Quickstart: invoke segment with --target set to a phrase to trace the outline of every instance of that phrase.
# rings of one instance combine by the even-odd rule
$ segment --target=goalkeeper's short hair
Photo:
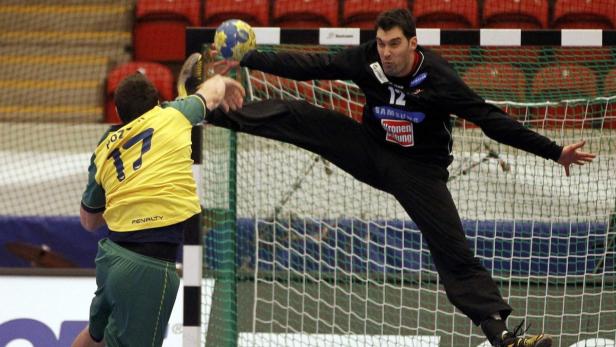
[[[414,19],[410,10],[406,8],[400,8],[396,9],[393,9],[380,13],[376,20],[375,25],[375,31],[380,28],[386,31],[390,30],[395,27],[400,27],[400,28],[407,39],[411,39],[412,37],[416,36],[416,24]]]

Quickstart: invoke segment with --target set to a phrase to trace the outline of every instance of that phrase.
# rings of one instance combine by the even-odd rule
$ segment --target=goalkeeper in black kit
[[[240,110],[228,112],[217,109],[207,113],[206,121],[211,124],[293,144],[322,156],[364,183],[393,195],[417,225],[430,250],[432,258],[450,301],[476,324],[480,326],[492,345],[512,347],[549,347],[553,339],[545,334],[522,336],[520,326],[513,331],[508,331],[505,321],[513,309],[503,299],[489,272],[484,268],[468,246],[457,209],[446,185],[448,178],[447,166],[452,162],[452,126],[450,114],[454,114],[478,125],[486,135],[497,141],[554,161],[564,166],[567,177],[572,164],[582,165],[593,160],[596,154],[581,152],[584,141],[563,147],[522,125],[495,106],[488,104],[464,83],[451,66],[442,57],[418,45],[414,20],[408,9],[395,9],[381,13],[376,22],[376,40],[334,54],[266,53],[254,50],[247,53],[240,62],[241,66],[296,80],[337,79],[354,81],[364,93],[367,101],[363,113],[363,123],[358,123],[342,114],[301,101],[268,100],[247,104]]]

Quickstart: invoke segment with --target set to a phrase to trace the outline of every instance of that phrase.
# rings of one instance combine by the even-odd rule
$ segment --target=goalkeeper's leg
[[[489,272],[485,269],[469,248],[459,215],[451,195],[446,185],[448,175],[446,169],[438,166],[425,164],[410,160],[403,155],[393,152],[386,152],[381,155],[380,166],[384,167],[382,179],[387,191],[394,196],[417,225],[430,250],[430,253],[450,301],[477,325],[494,313],[500,313],[504,320],[512,309],[503,299]]]
[[[547,335],[541,334],[534,336],[522,337],[519,328],[512,333],[508,331],[505,322],[512,309],[503,299],[496,284],[489,273],[475,256],[468,245],[461,221],[452,197],[446,185],[448,175],[446,169],[433,165],[418,163],[392,151],[382,152],[377,166],[383,168],[381,178],[386,191],[394,195],[418,227],[430,250],[430,253],[450,302],[465,314],[477,325],[481,325],[482,329],[492,344],[499,347],[551,347],[551,338]]]
[[[383,145],[374,140],[366,131],[364,127],[352,119],[337,112],[312,105],[304,101],[267,100],[247,104],[241,109],[226,113],[220,109],[213,110],[206,115],[206,122],[237,131],[272,139],[292,144],[320,155],[361,181],[377,188],[377,168],[374,167],[375,159]]]

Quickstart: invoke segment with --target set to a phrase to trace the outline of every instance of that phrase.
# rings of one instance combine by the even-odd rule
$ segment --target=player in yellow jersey
[[[105,224],[109,227],[109,236],[100,241],[96,262],[97,290],[91,304],[89,326],[80,333],[73,343],[73,347],[107,346],[111,347],[128,346],[161,346],[166,326],[174,304],[179,285],[174,263],[179,245],[182,241],[184,221],[201,211],[192,172],[191,147],[191,126],[203,121],[207,111],[220,107],[227,110],[241,108],[245,91],[241,84],[230,78],[217,75],[204,82],[193,95],[159,105],[157,90],[144,75],[137,73],[124,79],[117,88],[114,99],[122,124],[112,127],[106,132],[95,151],[89,169],[89,180],[82,198],[80,215],[83,228],[91,231]]]

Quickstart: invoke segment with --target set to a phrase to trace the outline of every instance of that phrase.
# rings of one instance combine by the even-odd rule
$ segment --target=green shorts
[[[92,337],[96,340],[104,339],[108,347],[141,347],[161,346],[176,297],[179,286],[179,277],[176,271],[174,263],[160,260],[138,254],[122,247],[107,239],[100,240],[96,261],[96,275],[97,289],[90,308],[89,330]]]

